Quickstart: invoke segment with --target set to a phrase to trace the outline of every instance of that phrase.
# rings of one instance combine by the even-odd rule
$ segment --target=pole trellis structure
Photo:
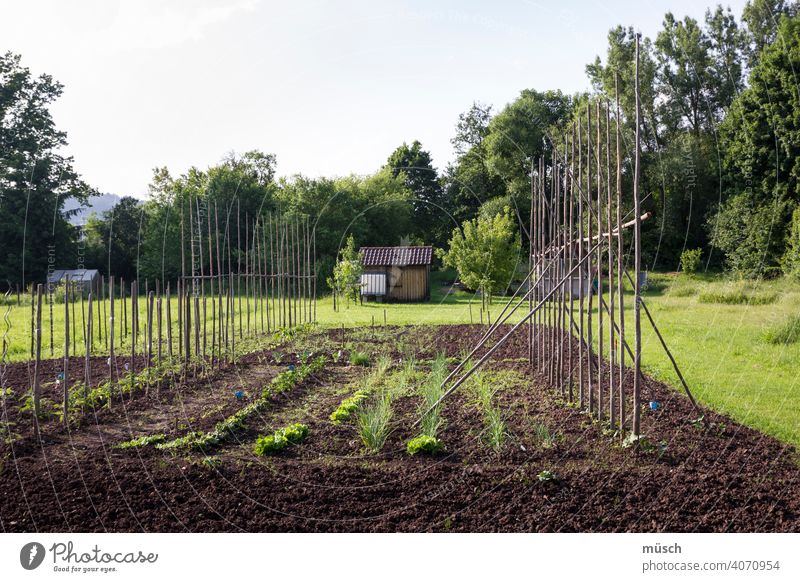
[[[639,89],[639,39],[637,35],[633,65],[635,106],[633,139],[631,151],[622,151],[623,122],[616,74],[613,99],[598,95],[587,98],[584,111],[558,135],[547,135],[549,154],[530,161],[530,204],[527,277],[477,343],[441,384],[442,396],[420,416],[417,424],[489,361],[493,354],[524,324],[527,337],[527,361],[532,377],[558,392],[567,401],[609,425],[621,439],[629,438],[636,444],[641,436],[642,380],[642,309],[697,414],[704,418],[677,363],[642,296],[641,224],[653,216],[643,211],[640,181],[641,131],[641,101]],[[633,291],[633,327],[625,327],[625,280]],[[633,248],[633,274],[625,266],[626,233]],[[628,185],[623,182],[623,165],[633,166]],[[517,323],[506,330],[502,326],[521,310]],[[628,375],[626,365],[633,362]]]

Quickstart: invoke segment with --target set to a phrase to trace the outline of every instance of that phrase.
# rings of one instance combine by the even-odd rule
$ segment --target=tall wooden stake
[[[114,281],[113,276],[110,276],[108,281],[109,287],[110,310],[109,333],[108,337],[109,343],[109,357],[108,361],[109,373],[109,383],[113,382],[114,378],[115,354],[115,349],[114,342],[115,338],[114,329],[115,305],[114,288]]]
[[[36,284],[36,306],[35,329],[35,360],[33,382],[34,426],[38,434],[39,426],[38,421],[40,413],[40,399],[41,387],[40,383],[41,365],[42,324],[42,314],[43,284]]]
[[[69,391],[69,361],[70,339],[70,311],[69,307],[70,279],[68,275],[66,278],[64,293],[65,303],[65,333],[63,373],[63,421],[66,426],[69,421],[68,415]]]
[[[636,113],[635,142],[634,173],[633,191],[635,220],[634,235],[634,264],[635,276],[634,319],[635,340],[634,359],[633,416],[632,431],[637,438],[640,434],[641,409],[640,398],[641,381],[640,377],[641,367],[641,214],[639,185],[640,177],[640,109],[639,64],[640,34],[636,34],[635,89]]]

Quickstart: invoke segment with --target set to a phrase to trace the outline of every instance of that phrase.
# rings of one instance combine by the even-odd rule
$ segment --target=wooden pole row
[[[598,99],[587,103],[585,115],[564,133],[563,140],[551,140],[552,154],[548,163],[544,156],[531,163],[531,182],[529,254],[530,285],[524,298],[507,312],[504,322],[526,301],[529,310],[520,323],[499,340],[468,370],[463,372],[464,364],[477,354],[497,327],[491,327],[461,364],[443,382],[444,396],[430,408],[435,408],[485,362],[522,323],[528,324],[528,362],[536,377],[559,390],[564,398],[616,428],[621,438],[629,432],[637,438],[641,432],[641,308],[645,313],[696,411],[702,415],[675,360],[641,296],[641,224],[651,213],[642,214],[640,188],[640,151],[639,40],[637,36],[634,68],[636,108],[632,182],[630,200],[623,199],[622,173],[621,122],[617,77],[615,81],[615,113],[609,102]],[[629,279],[633,287],[634,325],[632,343],[625,322],[624,278]],[[623,265],[623,230],[632,227],[634,255],[633,277]],[[632,394],[626,393],[626,352],[633,362]],[[623,223],[623,205],[627,205],[634,219]],[[612,117],[615,137],[612,144]],[[633,408],[628,412],[629,397]],[[615,179],[612,186],[612,166]]]
[[[238,200],[221,209],[215,201],[203,203],[196,196],[177,205],[180,216],[180,273],[175,294],[169,282],[145,280],[143,295],[137,278],[128,283],[113,277],[103,278],[98,286],[85,287],[82,281],[65,280],[64,288],[63,372],[55,379],[62,387],[64,423],[69,421],[70,389],[79,379],[87,389],[98,381],[119,382],[118,351],[123,346],[129,347],[129,361],[124,365],[133,390],[138,372],[179,361],[184,376],[235,361],[235,355],[245,338],[257,338],[281,329],[316,322],[316,288],[315,231],[308,217],[292,215],[242,215]],[[31,288],[31,357],[30,380],[33,415],[37,425],[41,414],[42,350],[44,324],[50,323],[50,356],[55,356],[57,332],[54,322],[54,310],[59,297],[54,286],[37,285]],[[70,372],[70,358],[78,355],[79,344],[83,349],[83,372],[80,379]],[[92,361],[102,350],[108,355],[105,372],[98,376]],[[162,390],[160,380],[155,385],[156,395]],[[177,312],[173,313],[173,300],[177,301]]]

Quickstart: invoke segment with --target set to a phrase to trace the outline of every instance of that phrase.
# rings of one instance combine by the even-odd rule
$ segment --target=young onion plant
[[[382,388],[364,405],[359,410],[357,421],[358,432],[365,447],[372,452],[377,452],[383,447],[390,432],[390,423],[393,415],[392,408],[393,395],[391,390]]]
[[[447,360],[444,353],[438,353],[432,365],[430,374],[418,385],[417,391],[422,398],[418,411],[421,416],[421,434],[408,441],[406,445],[407,454],[412,455],[419,453],[435,454],[443,449],[444,445],[436,436],[438,432],[444,425],[444,421],[441,415],[441,406],[432,409],[444,393],[442,384],[447,376]]]
[[[363,444],[370,452],[377,452],[383,447],[390,432],[390,423],[393,415],[392,408],[395,393],[385,383],[386,377],[391,365],[391,360],[386,356],[381,356],[377,362],[375,370],[368,376],[362,389],[364,397],[358,407],[358,413],[356,425]]]
[[[507,428],[501,412],[494,402],[494,397],[498,389],[483,372],[477,372],[473,377],[472,386],[480,408],[482,412],[485,428],[484,437],[486,442],[493,450],[498,451],[503,447],[507,433]]]
[[[441,405],[431,410],[432,406],[439,401],[444,392],[442,384],[447,376],[447,369],[446,358],[444,353],[439,352],[433,362],[430,375],[420,384],[419,392],[422,397],[422,402],[420,408],[420,413],[423,414],[421,422],[422,430],[422,434],[435,438],[438,432],[442,427],[444,423],[441,414]]]

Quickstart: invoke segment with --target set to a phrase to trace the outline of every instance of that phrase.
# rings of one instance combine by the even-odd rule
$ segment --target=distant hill
[[[74,225],[83,225],[90,214],[95,213],[99,215],[106,211],[111,209],[120,201],[121,197],[114,194],[103,194],[90,197],[88,207],[82,208],[73,216],[68,220]],[[63,207],[66,212],[80,207],[75,199],[68,199]]]

